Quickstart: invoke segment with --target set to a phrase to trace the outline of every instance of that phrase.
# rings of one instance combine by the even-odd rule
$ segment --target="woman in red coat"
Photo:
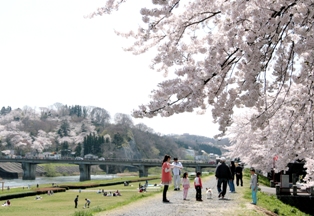
[[[165,155],[163,160],[162,167],[161,183],[164,185],[163,194],[163,202],[167,203],[170,202],[166,197],[168,188],[171,183],[172,179],[171,171],[172,165],[171,166],[170,161],[171,157],[169,155]]]

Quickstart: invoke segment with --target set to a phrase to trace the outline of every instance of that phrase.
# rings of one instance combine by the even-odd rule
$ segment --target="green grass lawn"
[[[0,207],[0,215],[11,216],[15,216],[19,215],[28,216],[43,215],[47,216],[64,215],[93,215],[90,213],[108,210],[131,202],[135,200],[147,197],[160,192],[161,188],[148,189],[147,193],[138,193],[138,182],[129,184],[131,186],[125,186],[122,184],[104,187],[90,188],[83,190],[79,194],[79,190],[69,190],[65,192],[56,193],[51,196],[45,194],[39,195],[43,198],[40,200],[35,200],[35,196],[13,199],[12,198],[10,207]],[[112,197],[107,197],[97,193],[98,189],[104,189],[106,192],[119,190],[122,196]],[[91,199],[91,205],[89,209],[83,209],[85,202],[85,198]],[[74,209],[74,200],[77,194],[79,196],[78,209]],[[157,179],[155,180],[150,180],[148,184],[159,184],[161,180]],[[144,184],[146,180],[144,180],[139,183]]]
[[[56,193],[50,197],[46,194],[42,194],[43,200],[35,200],[35,196],[13,199],[12,198],[10,207],[0,207],[0,215],[11,216],[34,216],[38,215],[43,216],[53,216],[57,215],[68,216],[89,216],[95,213],[112,209],[161,192],[163,188],[149,187],[147,193],[138,193],[138,183],[145,184],[145,179],[136,177],[122,177],[120,178],[105,180],[96,180],[84,182],[65,183],[68,185],[75,185],[94,184],[130,180],[140,180],[140,182],[132,182],[129,186],[125,186],[122,184],[103,187],[88,188],[79,192],[79,190],[69,190],[65,192]],[[286,215],[305,216],[308,215],[291,206],[285,204],[278,200],[275,195],[269,195],[258,191],[258,206],[280,215]],[[248,171],[246,170],[244,174],[244,187],[237,187],[237,192],[243,194],[243,203],[251,203],[251,192],[249,188],[249,182],[250,176]],[[96,192],[100,189],[107,192],[119,190],[122,196],[114,197],[106,197]],[[6,190],[0,192],[0,196],[3,194],[24,192],[28,189],[16,188],[12,188],[10,191]],[[83,209],[85,202],[85,198],[91,199],[91,205],[89,209]],[[79,195],[78,209],[74,209],[74,198]],[[161,183],[159,178],[155,180],[149,180],[149,184],[157,184]],[[254,211],[250,211],[250,215],[262,215],[256,210]],[[242,206],[243,213],[247,212],[245,205]],[[52,185],[40,185],[40,187],[49,187]],[[264,181],[259,176],[259,181],[260,183]]]

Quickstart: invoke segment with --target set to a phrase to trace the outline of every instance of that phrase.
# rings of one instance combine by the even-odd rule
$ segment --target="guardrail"
[[[0,161],[19,161],[23,160],[28,161],[34,160],[51,161],[78,161],[76,162],[83,161],[90,161],[117,162],[145,162],[158,163],[162,164],[162,160],[156,159],[135,159],[115,158],[107,158],[104,160],[94,159],[88,158],[83,158],[83,160],[78,160],[74,158],[65,157],[59,158],[48,158],[32,157],[14,158],[10,158],[0,157]],[[208,164],[209,162],[198,161],[192,160],[180,160],[181,163],[185,163],[204,164]]]

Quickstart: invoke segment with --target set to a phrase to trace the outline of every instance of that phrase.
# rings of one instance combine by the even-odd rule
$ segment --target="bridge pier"
[[[87,164],[79,164],[80,176],[80,181],[84,181],[91,180],[90,172],[91,168],[91,165]]]
[[[21,179],[26,180],[35,180],[36,178],[36,168],[37,164],[32,163],[28,163],[24,162],[22,164],[23,174],[23,178]]]
[[[148,167],[147,167],[143,165],[142,165],[140,166],[139,167],[139,177],[148,177]]]
[[[196,166],[195,169],[195,173],[199,172],[202,173],[202,167],[200,166]]]

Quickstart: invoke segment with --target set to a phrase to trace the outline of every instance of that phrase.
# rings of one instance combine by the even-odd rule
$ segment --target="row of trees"
[[[85,137],[84,136],[83,149],[83,155],[89,154],[93,154],[98,156],[102,156],[103,154],[103,149],[102,147],[105,143],[105,138],[102,136],[98,136],[94,133],[90,134]]]
[[[0,111],[0,115],[5,115],[11,112],[12,108],[9,106],[6,108],[3,106]]]

